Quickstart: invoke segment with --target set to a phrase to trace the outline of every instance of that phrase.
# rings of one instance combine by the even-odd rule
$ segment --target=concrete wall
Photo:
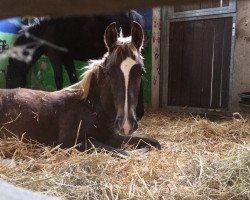
[[[239,109],[238,103],[240,99],[238,95],[239,93],[246,92],[250,92],[250,1],[246,0],[238,0],[237,3],[236,34],[236,38],[235,49],[233,78],[232,105],[232,111],[238,111]]]

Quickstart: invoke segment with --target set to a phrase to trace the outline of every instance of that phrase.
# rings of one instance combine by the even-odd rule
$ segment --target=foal
[[[81,81],[69,87],[59,91],[53,92],[39,91],[19,88],[17,89],[4,89],[0,90],[0,129],[0,136],[11,136],[13,133],[20,137],[23,135],[27,138],[35,140],[48,145],[56,145],[60,144],[62,148],[68,148],[80,143],[78,150],[87,150],[91,145],[111,151],[117,151],[126,155],[125,151],[119,150],[124,142],[135,146],[138,148],[152,146],[160,149],[160,145],[158,141],[152,138],[134,137],[130,135],[138,128],[136,116],[136,109],[142,74],[144,70],[143,61],[141,54],[140,55],[143,42],[143,31],[139,23],[133,22],[131,33],[131,37],[125,38],[118,38],[118,34],[115,23],[110,24],[105,31],[104,40],[108,51],[102,59],[91,62]]]

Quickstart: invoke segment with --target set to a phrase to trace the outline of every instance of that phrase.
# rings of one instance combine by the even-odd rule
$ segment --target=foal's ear
[[[112,23],[106,28],[104,36],[104,41],[108,50],[109,52],[114,43],[116,43],[118,37],[118,33],[116,27],[116,23],[114,22]]]
[[[142,28],[140,24],[134,21],[133,20],[131,33],[132,41],[133,43],[138,50],[140,50],[142,47],[144,39],[144,33]]]

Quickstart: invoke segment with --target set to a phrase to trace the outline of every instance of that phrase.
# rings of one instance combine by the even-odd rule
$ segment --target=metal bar
[[[172,19],[182,18],[193,17],[204,16],[218,14],[224,14],[229,13],[236,12],[236,1],[234,0],[230,0],[229,5],[230,6],[221,7],[211,8],[195,10],[192,10],[180,12],[174,12],[173,6],[170,7],[170,11],[168,16],[167,17],[167,18]]]
[[[206,16],[202,16],[192,17],[184,18],[168,19],[169,22],[187,21],[201,20],[206,19],[224,18],[228,17],[232,17],[236,15],[235,13],[227,13],[223,14],[217,14]]]
[[[169,19],[186,18],[187,17],[204,16],[218,14],[223,14],[235,12],[235,10],[227,8],[223,8],[225,7],[221,8],[216,8],[206,9],[196,10],[188,11],[181,13],[177,13],[172,16],[168,16]]]

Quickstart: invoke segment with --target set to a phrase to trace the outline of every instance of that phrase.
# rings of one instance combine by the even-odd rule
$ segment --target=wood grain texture
[[[200,2],[200,0],[136,0],[132,1],[124,0],[93,0],[91,1],[85,0],[27,0],[1,0],[0,7],[0,18],[6,18],[16,16],[23,16],[27,15],[36,16],[62,16],[90,14],[107,13],[114,11],[119,11],[126,10],[134,8],[150,8],[158,6],[183,4],[181,3],[185,2],[185,4],[197,2]],[[202,0],[205,2],[210,0]]]
[[[228,107],[230,58],[231,48],[232,22],[231,16],[226,18],[221,18],[198,20],[178,22],[170,22],[170,29],[169,73],[168,82],[168,105],[173,106],[219,109]]]

